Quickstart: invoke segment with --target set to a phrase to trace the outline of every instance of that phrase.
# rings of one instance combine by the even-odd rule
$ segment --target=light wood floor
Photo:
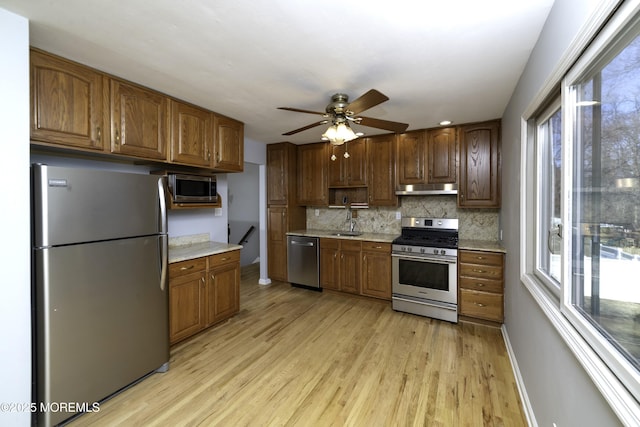
[[[243,270],[241,290],[241,312],[233,318],[173,347],[171,351],[170,370],[163,374],[154,374],[102,404],[99,412],[85,414],[70,424],[74,427],[87,425],[166,426],[277,426],[344,426],[521,426],[526,425],[511,367],[499,329],[470,324],[453,324],[393,311],[388,303],[324,292],[319,293],[276,282],[269,286],[257,286],[258,270],[252,266]]]

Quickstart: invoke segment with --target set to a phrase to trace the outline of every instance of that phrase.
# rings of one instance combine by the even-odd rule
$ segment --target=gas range
[[[392,242],[392,252],[398,254],[408,254],[418,256],[432,256],[457,257],[458,239],[458,219],[447,219],[404,217],[401,222],[402,230],[402,234]]]
[[[402,234],[392,242],[392,306],[394,310],[435,318],[457,323],[457,269],[458,219],[412,218],[402,218]]]

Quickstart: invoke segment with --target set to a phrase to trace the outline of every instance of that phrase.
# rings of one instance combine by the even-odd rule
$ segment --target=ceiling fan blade
[[[364,117],[358,117],[356,120],[357,123],[364,126],[378,128],[392,131],[396,133],[402,133],[407,129],[409,125],[404,123],[390,121],[372,118]]]
[[[322,120],[322,121],[305,126],[301,128],[290,131],[282,134],[287,136],[295,134],[320,125],[328,123],[328,120]]]
[[[290,111],[297,112],[312,114],[324,115],[327,113],[325,112],[319,112],[301,109],[294,108],[288,107],[277,107],[278,109]]]
[[[346,110],[353,113],[353,115],[356,115],[383,102],[387,101],[389,98],[385,95],[374,89],[372,89],[367,92],[352,102],[347,106]]]

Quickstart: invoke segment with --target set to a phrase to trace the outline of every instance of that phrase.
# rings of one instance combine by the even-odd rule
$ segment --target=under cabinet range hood
[[[457,184],[451,183],[444,184],[428,184],[406,185],[396,185],[396,195],[406,196],[413,195],[454,195],[458,193],[458,188]]]

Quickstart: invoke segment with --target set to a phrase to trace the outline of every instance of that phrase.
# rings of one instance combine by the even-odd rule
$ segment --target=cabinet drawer
[[[169,265],[169,277],[171,278],[190,273],[195,272],[201,271],[206,269],[206,258],[202,257],[178,262]]]
[[[479,291],[495,293],[503,293],[503,280],[494,280],[477,278],[469,277],[459,277],[459,287],[463,289]]]
[[[460,289],[460,295],[459,314],[472,317],[499,322],[503,322],[503,295],[499,294]]]
[[[213,255],[209,256],[209,268],[214,267],[218,265],[229,263],[238,262],[240,261],[240,252],[241,251],[237,250],[227,252]]]
[[[459,276],[497,280],[502,280],[503,276],[503,268],[500,266],[491,266],[485,265],[471,264],[459,263],[458,266],[459,272]]]
[[[337,249],[339,248],[340,240],[331,238],[321,238],[320,241],[320,248],[333,249]]]
[[[362,251],[367,251],[389,253],[391,252],[391,244],[387,243],[374,242],[370,241],[363,241],[362,244]]]
[[[458,256],[458,263],[466,263],[497,266],[503,267],[503,254],[501,253],[478,251],[460,250]]]
[[[341,240],[340,245],[340,249],[343,251],[360,251],[362,246],[360,241]]]

